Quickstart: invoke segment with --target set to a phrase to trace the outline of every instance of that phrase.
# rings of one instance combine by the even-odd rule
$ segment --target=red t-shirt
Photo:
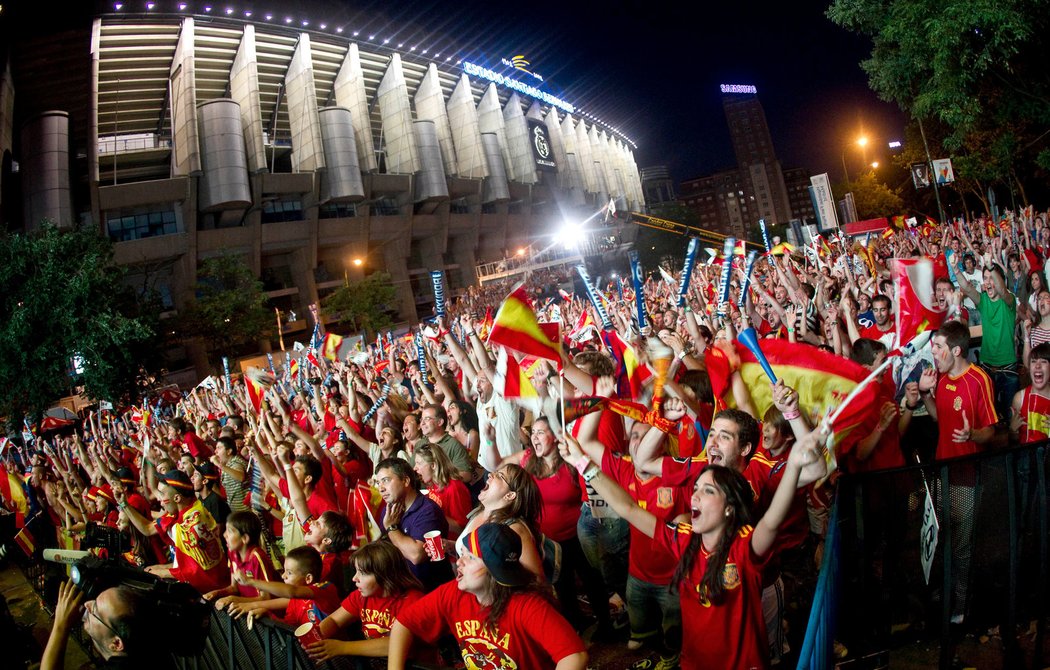
[[[761,570],[765,561],[751,550],[751,526],[743,526],[731,545],[723,573],[725,587],[721,603],[711,604],[701,592],[700,584],[707,567],[708,554],[703,548],[698,552],[688,577],[679,586],[682,620],[689,622],[690,630],[703,631],[702,635],[684,635],[680,666],[684,670],[719,668],[736,669],[769,668],[768,644],[761,600],[762,588]],[[658,545],[664,547],[680,561],[693,535],[691,524],[657,524],[653,540]]]
[[[677,446],[677,456],[686,458],[696,456],[703,452],[704,448],[704,443],[699,432],[696,427],[696,420],[687,415],[678,421]],[[710,418],[709,412],[707,417]],[[702,409],[701,412],[706,411]]]
[[[422,641],[432,644],[444,635],[451,634],[457,639],[466,668],[518,668],[522,670],[552,670],[563,658],[585,651],[585,645],[572,627],[549,601],[534,593],[517,593],[512,596],[495,629],[491,629],[486,622],[488,611],[480,605],[474,595],[460,591],[456,582],[447,582],[399,614],[396,619]]]
[[[861,338],[876,340],[881,342],[883,337],[894,334],[894,329],[892,323],[890,324],[890,328],[885,331],[881,330],[874,322],[872,325],[862,328],[859,333]]]
[[[188,431],[182,437],[182,441],[183,445],[194,458],[204,457],[208,458],[213,454],[211,449],[194,431]]]
[[[636,473],[630,457],[615,454],[606,448],[601,465],[603,472],[620,485],[640,507],[655,515],[659,524],[671,521],[679,514],[687,511],[689,507],[689,496],[684,488],[665,485],[659,477],[652,477],[647,480],[641,479]],[[630,532],[629,573],[636,578],[652,584],[669,585],[678,561],[650,538],[631,525]]]
[[[320,554],[322,561],[322,570],[321,581],[333,583],[341,594],[342,593],[344,584],[344,576],[343,571],[345,563],[343,556],[340,552],[324,552]]]
[[[369,639],[374,639],[388,637],[395,618],[404,610],[422,598],[424,594],[420,591],[412,590],[400,596],[392,597],[375,596],[369,597],[362,597],[360,591],[354,590],[342,602],[341,607],[353,617],[360,621],[364,636]]]
[[[309,585],[313,595],[309,598],[291,598],[282,622],[296,628],[306,622],[319,623],[340,606],[340,599],[338,591],[334,583],[322,582]]]
[[[200,500],[196,500],[193,505],[175,515],[166,514],[156,520],[157,530],[167,543],[175,548],[175,563],[170,573],[178,580],[188,583],[202,593],[225,587],[231,583],[224,549],[220,540],[217,523],[203,506]]]
[[[467,520],[467,515],[472,509],[469,490],[462,481],[453,478],[446,487],[438,489],[435,484],[431,483],[428,489],[428,497],[440,506],[445,516],[454,521],[462,528],[466,526]]]
[[[965,415],[971,429],[976,430],[992,425],[997,422],[992,381],[981,368],[971,364],[962,374],[954,378],[946,374],[940,377],[936,393],[936,403],[939,432],[936,454],[937,460],[978,453],[978,445],[972,441],[957,443],[952,440],[953,430],[963,429],[963,416]]]
[[[274,570],[272,561],[260,547],[256,546],[251,548],[246,558],[242,561],[238,552],[229,552],[228,556],[230,572],[240,571],[250,578],[266,581],[274,581]],[[244,597],[256,597],[260,594],[256,588],[244,584],[236,583],[238,595]]]
[[[533,478],[539,489],[542,502],[542,513],[540,521],[541,532],[555,541],[561,542],[576,536],[582,498],[583,486],[578,473],[569,466],[563,465],[553,475],[543,478]],[[523,468],[532,456],[532,451],[527,451],[522,457],[520,464]]]
[[[312,518],[318,518],[326,511],[338,511],[338,506],[331,498],[324,495],[320,488],[315,488],[311,493],[306,502]],[[286,499],[290,499],[290,494],[287,479],[282,477],[280,481],[280,489],[281,493]]]

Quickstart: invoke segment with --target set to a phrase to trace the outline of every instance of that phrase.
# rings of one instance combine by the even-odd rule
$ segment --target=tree
[[[0,388],[0,412],[12,419],[26,413],[37,414],[80,383],[89,397],[116,400],[132,387],[140,366],[135,353],[148,343],[153,331],[140,319],[122,310],[136,301],[122,282],[123,271],[112,264],[112,242],[87,229],[59,230],[46,221],[36,233],[5,236],[0,244],[0,284],[5,288],[0,297]],[[82,371],[71,376],[74,367]]]
[[[390,275],[384,272],[376,272],[362,280],[346,283],[322,300],[322,310],[325,315],[335,318],[337,321],[350,323],[350,331],[368,331],[373,334],[381,330],[389,329],[393,324],[390,314],[391,305],[396,299],[396,289],[392,286]]]
[[[185,334],[202,337],[211,356],[221,355],[259,340],[269,331],[270,313],[266,308],[266,297],[261,283],[241,257],[233,254],[225,254],[205,260],[199,267],[195,301],[185,310],[183,319]]]
[[[871,88],[883,99],[896,103],[913,118],[930,125],[934,120],[944,126],[940,143],[930,142],[931,153],[940,154],[942,149],[960,160],[959,170],[964,177],[1003,183],[1026,199],[1025,182],[1038,183],[1039,172],[1050,169],[1050,89],[1050,78],[1045,76],[1045,66],[1050,58],[1050,15],[1045,0],[1030,2],[974,2],[970,0],[946,0],[936,3],[919,0],[835,0],[826,14],[838,25],[871,38],[873,43],[872,56],[860,64],[868,75]]]
[[[852,192],[859,221],[881,217],[889,217],[899,214],[902,210],[903,202],[898,190],[892,189],[877,180],[874,171],[868,171],[861,174],[857,179],[846,184],[836,184],[833,190],[836,200],[844,198],[846,192]]]

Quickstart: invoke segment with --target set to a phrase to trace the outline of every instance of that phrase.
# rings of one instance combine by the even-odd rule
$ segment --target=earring
[[[727,509],[725,513],[726,518],[729,518],[731,514],[731,511]]]

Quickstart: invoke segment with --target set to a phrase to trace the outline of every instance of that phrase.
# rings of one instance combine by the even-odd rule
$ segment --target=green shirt
[[[992,300],[982,291],[978,308],[981,318],[982,331],[981,362],[997,367],[1017,363],[1017,356],[1014,335],[1016,319],[1016,298],[1011,304],[1001,298]]]
[[[430,443],[427,437],[423,437],[418,440],[415,445],[417,447],[428,443],[441,448],[451,461],[457,471],[472,471],[473,469],[468,452],[456,438],[446,432],[436,443]]]

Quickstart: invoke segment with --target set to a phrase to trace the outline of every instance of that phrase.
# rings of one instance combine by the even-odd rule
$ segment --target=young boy
[[[326,511],[318,517],[307,522],[304,527],[306,546],[312,547],[320,554],[323,565],[319,581],[334,583],[341,596],[346,594],[344,575],[344,554],[350,547],[353,537],[353,529],[346,517],[336,511]]]
[[[264,581],[271,581],[275,571],[272,561],[260,545],[261,523],[259,519],[253,512],[239,511],[231,514],[227,519],[227,525],[224,533],[231,575],[240,574]],[[266,598],[257,589],[232,579],[229,586],[209,592],[203,596],[205,600],[215,600],[215,607],[220,610],[232,603],[256,601]]]
[[[285,610],[282,622],[294,628],[306,622],[318,623],[341,605],[340,596],[334,584],[319,580],[322,573],[322,560],[320,554],[312,547],[304,546],[294,549],[286,556],[282,576],[283,582],[259,580],[238,572],[234,577],[237,583],[252,587],[272,597],[268,600],[232,604],[229,609],[236,616],[243,614],[256,617],[268,616],[276,611]]]

